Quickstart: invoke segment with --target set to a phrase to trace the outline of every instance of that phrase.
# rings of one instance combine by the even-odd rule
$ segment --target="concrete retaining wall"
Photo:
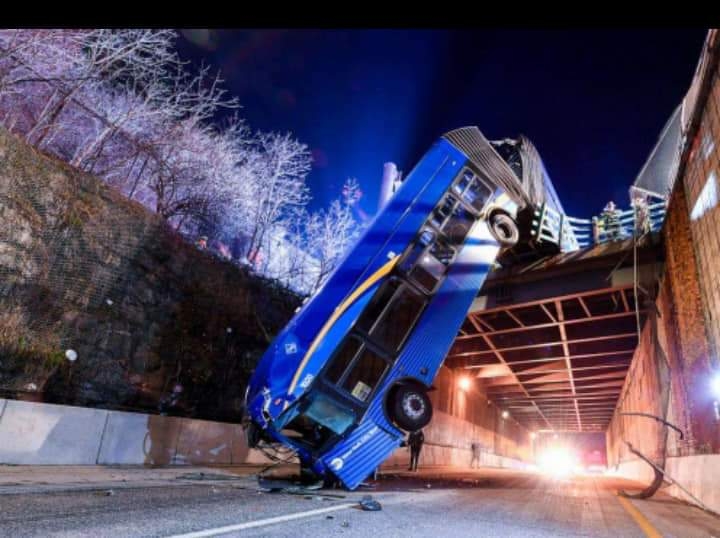
[[[446,466],[462,468],[469,468],[472,458],[472,451],[468,448],[463,448],[425,443],[421,451],[419,467],[430,466]],[[520,460],[481,451],[479,466],[486,467],[517,469],[525,469],[528,464]],[[409,467],[410,453],[408,448],[400,448],[381,466],[386,469],[393,468],[405,468]]]
[[[181,418],[0,399],[0,464],[55,464],[78,465],[141,464],[154,465],[270,463],[260,451],[248,449],[241,425]],[[472,455],[470,448],[476,426],[439,411],[426,431],[426,443],[422,451],[420,465],[469,466]],[[486,449],[482,453],[481,464],[492,467],[521,468],[524,464],[519,460],[494,454]],[[387,461],[383,467],[408,466],[409,451],[401,447]]]
[[[260,451],[248,449],[241,425],[198,420],[56,405],[12,400],[0,400],[0,464],[66,464],[70,465],[113,464],[143,464],[156,465],[179,464],[232,464],[269,462]]]
[[[720,489],[718,485],[720,481],[720,454],[708,454],[679,457],[669,457],[666,462],[666,472],[684,488],[704,503],[708,509],[720,514]],[[650,466],[641,460],[632,460],[621,463],[615,470],[614,474],[648,484],[652,481],[654,474]],[[695,502],[678,487],[674,485],[663,490],[671,495],[685,501],[695,504]]]
[[[514,468],[523,468],[526,464],[518,459],[496,454],[495,433],[479,425],[441,411],[435,411],[433,417],[432,422],[424,429],[425,443],[421,451],[419,465],[439,465],[468,468],[472,459],[471,443],[479,442],[481,446],[481,452],[480,465],[491,467]],[[405,448],[400,448],[386,461],[383,467],[407,467],[409,463],[409,450]],[[497,448],[504,448],[499,443]]]

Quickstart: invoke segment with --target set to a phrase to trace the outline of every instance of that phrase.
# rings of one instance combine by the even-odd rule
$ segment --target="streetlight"
[[[469,390],[471,386],[471,382],[470,378],[466,376],[463,376],[459,378],[458,383],[460,389],[464,391],[465,391]]]

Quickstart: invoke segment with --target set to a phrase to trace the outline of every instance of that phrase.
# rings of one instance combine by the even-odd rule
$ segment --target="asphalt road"
[[[254,476],[236,476],[225,470],[198,478],[188,474],[149,484],[124,482],[99,489],[90,484],[80,488],[60,485],[7,488],[0,490],[0,537],[168,537],[199,538],[203,536],[281,537],[327,536],[364,537],[543,537],[607,536],[614,537],[676,536],[684,538],[720,536],[720,519],[661,495],[650,501],[620,501],[615,494],[616,487],[627,487],[629,483],[606,477],[586,476],[555,480],[531,473],[488,469],[473,471],[428,470],[416,475],[401,473],[383,475],[374,488],[359,491],[323,490],[290,493],[261,491]],[[362,511],[357,504],[367,494],[381,503],[382,511]]]

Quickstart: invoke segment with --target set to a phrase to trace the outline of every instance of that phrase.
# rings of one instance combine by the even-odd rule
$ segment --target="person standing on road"
[[[409,471],[417,471],[419,457],[424,441],[424,434],[422,430],[417,430],[410,433],[408,437],[407,443],[410,449],[411,457]]]
[[[474,442],[471,444],[472,458],[470,464],[471,468],[480,466],[480,450],[481,450],[479,442]]]

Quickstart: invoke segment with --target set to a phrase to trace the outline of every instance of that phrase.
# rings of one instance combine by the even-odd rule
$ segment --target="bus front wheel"
[[[490,229],[492,234],[499,243],[504,247],[512,247],[519,241],[519,232],[518,227],[514,219],[505,213],[501,212],[497,212],[490,217]]]
[[[393,392],[390,404],[390,408],[393,421],[401,428],[407,431],[415,431],[425,427],[430,421],[432,417],[432,406],[429,398],[424,390],[412,384],[399,385]]]

